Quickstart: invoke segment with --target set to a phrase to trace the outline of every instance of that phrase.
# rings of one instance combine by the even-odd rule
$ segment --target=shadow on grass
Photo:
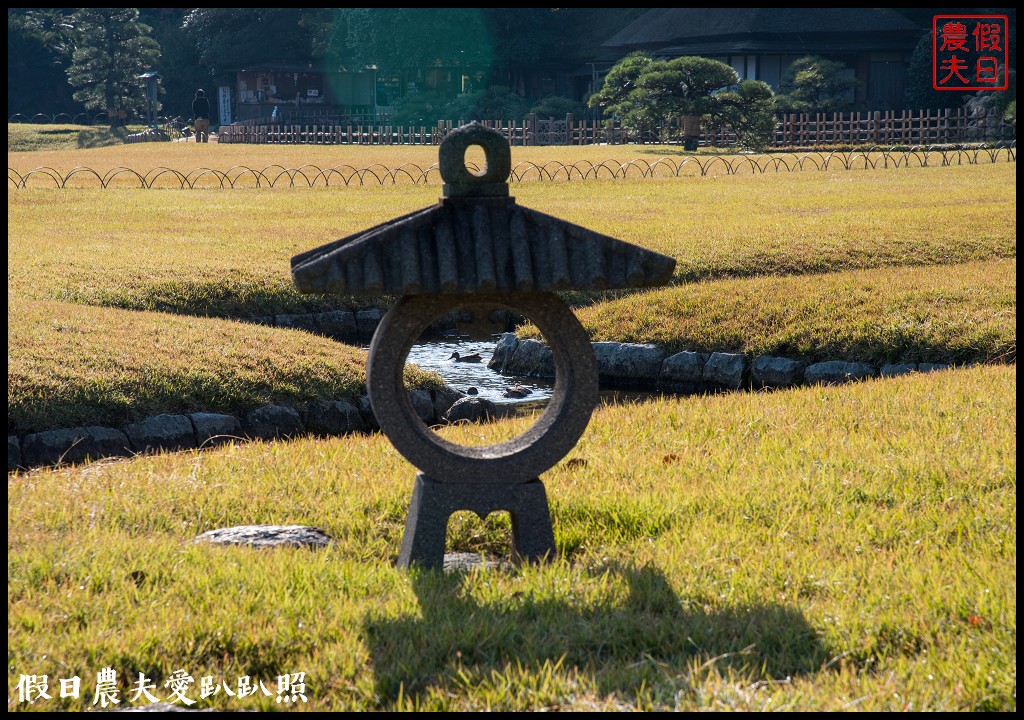
[[[469,596],[464,586],[467,575],[412,570],[409,576],[421,609],[421,616],[369,621],[364,625],[376,677],[376,689],[385,704],[401,697],[416,700],[434,686],[452,687],[472,681],[495,683],[495,673],[506,676],[498,688],[528,684],[533,677],[542,686],[554,667],[590,678],[602,694],[625,700],[667,685],[682,686],[690,667],[708,664],[723,670],[728,667],[764,678],[789,677],[819,671],[828,655],[813,629],[797,610],[777,605],[706,610],[702,599],[680,599],[659,569],[618,566],[594,571],[592,579],[607,588],[606,572],[616,583],[624,583],[624,592],[610,592],[608,599],[578,605],[563,598],[536,597],[531,590],[484,604]]]

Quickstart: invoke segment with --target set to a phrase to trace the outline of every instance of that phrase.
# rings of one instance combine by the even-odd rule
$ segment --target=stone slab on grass
[[[336,310],[322,313],[317,317],[317,322],[322,333],[330,337],[345,338],[350,338],[356,336],[357,332],[357,326],[354,311]]]
[[[275,316],[275,325],[282,328],[295,329],[301,330],[313,333],[317,333],[319,329],[317,325],[316,318],[313,314],[282,314]]]
[[[703,374],[704,382],[713,387],[719,387],[733,390],[738,389],[742,386],[745,362],[743,354],[713,352],[704,367]]]
[[[248,525],[210,530],[195,538],[194,542],[221,545],[245,545],[256,548],[278,547],[283,546],[320,548],[329,545],[333,539],[324,532],[313,527],[298,525]]]
[[[682,351],[666,358],[662,364],[659,384],[666,387],[679,387],[689,390],[697,389],[703,385],[703,370],[710,356],[708,353],[689,351]]]
[[[358,409],[352,403],[336,400],[319,400],[308,403],[306,411],[306,428],[309,433],[321,436],[327,436],[340,435],[363,430],[366,426]]]
[[[507,371],[516,375],[536,377],[555,377],[553,353],[547,345],[534,339],[527,339],[519,342],[511,358],[507,364]]]
[[[368,309],[355,312],[355,320],[357,328],[357,333],[361,336],[368,337],[373,335],[380,321],[383,317],[384,313],[381,309]]]
[[[17,436],[9,436],[8,441],[8,472],[12,471],[22,466],[20,443]]]
[[[596,342],[592,344],[597,363],[599,376],[618,384],[653,385],[658,381],[666,355],[665,351],[653,344],[645,344],[610,342]]]

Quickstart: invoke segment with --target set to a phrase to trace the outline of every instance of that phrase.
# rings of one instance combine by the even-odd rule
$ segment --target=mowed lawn
[[[985,165],[696,178],[525,183],[512,186],[519,204],[677,258],[675,282],[897,266],[951,264],[1016,256],[1015,163]],[[410,186],[220,190],[9,190],[9,290],[27,297],[228,317],[264,314],[271,305],[283,311],[338,301],[300,297],[291,289],[289,257],[438,201],[439,186]]]
[[[567,294],[595,339],[658,343],[667,349],[788,355],[811,361],[842,359],[874,362],[1002,362],[1015,360],[1015,162],[980,165],[655,179],[525,182],[512,186],[518,203],[677,258],[671,287],[646,293]],[[9,189],[9,308],[26,308],[9,314],[9,431],[24,433],[87,417],[133,418],[159,408],[146,384],[165,388],[157,397],[172,397],[180,381],[189,387],[167,411],[244,411],[267,399],[311,398],[328,386],[359,392],[359,350],[346,363],[329,360],[337,345],[289,331],[247,327],[237,333],[264,337],[265,365],[281,369],[293,382],[229,389],[207,378],[237,377],[231,352],[218,343],[197,354],[164,342],[160,363],[147,361],[148,373],[124,372],[118,343],[93,343],[85,356],[73,351],[76,335],[61,330],[61,303],[72,303],[76,319],[88,317],[92,307],[108,309],[91,320],[98,329],[115,323],[124,344],[134,349],[151,345],[151,327],[177,327],[172,318],[111,314],[114,309],[175,314],[208,326],[212,338],[230,331],[206,318],[230,320],[386,304],[390,299],[299,295],[289,278],[291,256],[435,202],[441,190],[437,185],[185,190]],[[129,163],[170,162],[183,151],[178,146],[145,144],[122,149]],[[300,355],[332,368],[331,380],[291,363]],[[52,357],[72,358],[61,374],[47,373]],[[24,168],[46,153],[12,153]],[[282,166],[300,149],[285,147]],[[561,148],[568,162],[577,148]],[[289,343],[295,351],[270,351]]]
[[[513,184],[516,202],[675,257],[678,267],[670,287],[633,293],[566,295],[593,339],[659,343],[663,347],[893,362],[950,362],[977,366],[831,387],[654,399],[599,408],[574,452],[545,475],[559,556],[550,564],[445,575],[395,569],[415,471],[380,434],[245,444],[8,474],[9,710],[90,710],[100,669],[115,670],[124,706],[141,672],[165,700],[174,674],[188,672],[197,708],[276,710],[281,676],[303,673],[307,700],[290,707],[335,711],[616,710],[1012,711],[1016,709],[1015,162],[988,165]],[[364,390],[364,351],[300,332],[236,322],[257,315],[365,306],[367,299],[299,296],[289,285],[290,256],[436,201],[440,185],[243,189],[9,189],[9,429],[132,418],[143,412],[243,409],[271,398],[297,402],[325,392],[346,398]],[[54,162],[135,167],[301,166],[339,149],[150,144],[59,153],[9,153],[9,168]],[[313,525],[335,538],[326,550],[262,550],[194,545],[191,539],[206,530],[249,523]],[[508,515],[456,513],[449,525],[447,550],[508,558]],[[477,445],[514,438],[534,420],[526,418],[439,430],[451,441]],[[244,699],[221,692],[200,699],[200,681],[235,689],[244,675],[270,689]],[[49,676],[52,700],[18,703],[21,676]],[[59,678],[81,677],[82,698],[59,698]],[[605,149],[556,148],[566,163]],[[351,155],[355,166],[391,156]],[[414,384],[437,380],[411,372]]]
[[[166,683],[179,669],[195,680],[186,693],[200,707],[273,710],[279,675],[305,673],[306,710],[718,710],[1007,711],[1016,709],[1016,368],[993,366],[876,380],[840,387],[669,399],[599,409],[576,449],[545,476],[559,556],[552,564],[447,575],[399,571],[395,566],[415,471],[381,435],[240,445],[8,475],[8,708],[89,710],[101,668],[116,670],[123,705],[142,706],[147,700],[127,701],[142,672],[160,699],[172,697]],[[324,550],[222,548],[191,543],[203,531],[247,523],[312,525],[336,539]],[[448,551],[508,556],[510,531],[507,514],[455,514],[449,526]],[[82,678],[83,696],[18,705],[14,689],[21,674]],[[502,441],[524,430],[531,418],[443,431],[453,442]],[[272,696],[199,696],[203,677],[234,690],[243,675],[263,682]]]

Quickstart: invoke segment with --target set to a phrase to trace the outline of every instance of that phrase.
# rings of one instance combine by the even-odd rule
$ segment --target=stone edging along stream
[[[184,415],[162,414],[119,428],[92,426],[61,429],[8,437],[8,470],[78,462],[88,459],[129,456],[150,451],[199,448],[239,439],[271,440],[304,435],[331,436],[373,430],[378,427],[365,394],[358,401],[319,399],[297,408],[280,405],[266,405],[250,411],[245,417],[203,412]],[[602,389],[624,388],[656,392],[691,393],[786,387],[821,384],[832,385],[858,380],[945,369],[949,365],[928,363],[875,365],[834,360],[810,364],[778,356],[758,356],[749,361],[742,354],[718,352],[708,353],[685,351],[671,355],[655,345],[596,341],[593,345]],[[522,340],[509,331],[498,340],[488,367],[508,376],[553,378],[554,374],[553,354],[544,343],[531,339]],[[453,404],[465,395],[448,386],[439,390],[414,390],[409,394],[418,413],[426,423],[442,423]],[[373,312],[369,322],[379,321],[379,315]]]
[[[685,351],[670,355],[656,345],[613,342],[593,342],[602,388],[634,388],[639,390],[687,393],[727,390],[777,388],[822,384],[837,384],[856,380],[946,369],[949,365],[929,363],[887,364],[878,367],[867,363],[832,360],[811,364],[782,357],[762,355],[749,360],[742,354],[719,352],[708,353]],[[543,342],[532,339],[521,340],[512,332],[503,334],[487,366],[501,373],[516,376],[549,378],[555,376],[552,352]]]
[[[378,428],[366,395],[362,395],[358,401],[322,399],[309,402],[298,408],[282,405],[269,404],[256,408],[240,418],[227,414],[200,412],[188,414],[162,414],[118,428],[91,426],[52,430],[8,438],[8,470],[78,462],[93,459],[130,456],[158,450],[179,450],[212,446],[235,440],[271,440],[309,435],[327,437],[374,430]],[[431,424],[441,422],[453,404],[462,394],[448,387],[441,390],[415,390],[410,393],[414,408],[424,421]]]

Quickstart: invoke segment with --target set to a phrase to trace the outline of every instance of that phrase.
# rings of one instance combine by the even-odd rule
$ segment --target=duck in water
[[[453,359],[457,362],[479,362],[483,359],[479,352],[467,355],[461,355],[456,351],[452,353],[449,359]]]

